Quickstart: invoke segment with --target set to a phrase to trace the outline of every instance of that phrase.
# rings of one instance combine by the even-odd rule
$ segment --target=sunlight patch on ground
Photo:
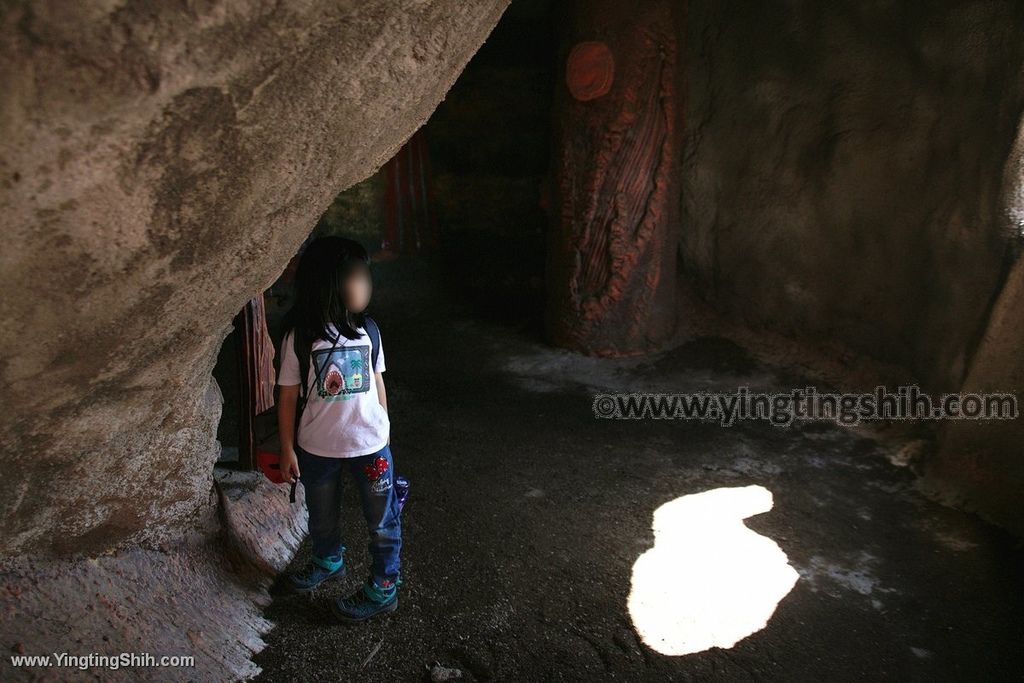
[[[800,576],[775,541],[753,532],[742,523],[745,518],[771,510],[773,505],[772,493],[761,486],[753,485],[744,487],[720,488],[681,497],[660,506],[653,514],[654,546],[639,557],[633,567],[628,609],[635,628],[647,646],[664,655],[677,656],[699,652],[714,647],[727,648],[765,627],[780,601],[791,591]]]

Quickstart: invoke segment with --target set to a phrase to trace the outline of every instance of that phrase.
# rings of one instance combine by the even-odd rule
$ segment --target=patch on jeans
[[[378,456],[375,461],[369,464],[364,467],[364,473],[369,481],[375,481],[388,470],[388,460],[382,456]]]
[[[374,493],[381,493],[391,488],[392,483],[390,477],[385,478],[380,478],[375,481],[371,486],[371,491]]]

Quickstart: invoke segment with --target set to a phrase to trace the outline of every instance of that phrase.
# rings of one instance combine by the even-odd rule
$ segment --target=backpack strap
[[[371,353],[372,371],[376,373],[377,360],[379,355],[380,339],[380,333],[376,322],[368,314],[364,319],[364,326],[371,342]]]
[[[309,389],[307,386],[307,380],[309,368],[309,364],[312,344],[310,340],[299,340],[299,332],[297,328],[293,330],[293,349],[298,361],[301,381],[300,388],[300,413],[308,400]]]

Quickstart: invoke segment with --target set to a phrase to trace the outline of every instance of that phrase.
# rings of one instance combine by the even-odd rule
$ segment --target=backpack
[[[312,340],[300,340],[297,330],[293,337],[293,347],[299,362],[299,372],[301,380],[300,391],[300,399],[296,409],[295,424],[295,430],[297,435],[301,416],[309,398],[309,394],[317,384],[319,380],[319,373],[314,379],[312,387],[306,387],[312,344]],[[377,324],[368,314],[364,321],[364,327],[371,342],[371,369],[375,372],[380,346],[380,333]]]

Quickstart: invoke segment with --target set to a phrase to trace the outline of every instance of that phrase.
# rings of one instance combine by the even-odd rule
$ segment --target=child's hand
[[[300,475],[296,454],[293,449],[282,452],[280,459],[280,469],[283,477],[286,481],[291,482],[298,479]]]

